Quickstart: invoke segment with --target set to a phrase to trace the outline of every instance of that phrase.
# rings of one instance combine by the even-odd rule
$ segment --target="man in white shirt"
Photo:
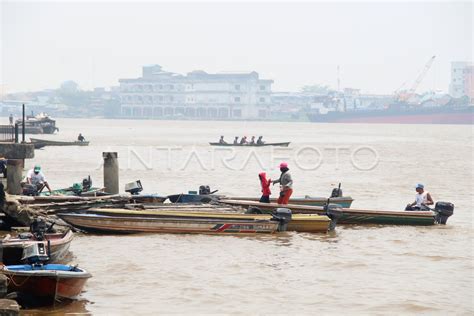
[[[417,184],[416,188],[415,188],[417,193],[415,196],[415,201],[412,203],[407,205],[407,206],[406,210],[413,211],[422,210],[422,211],[426,210],[430,210],[429,209],[428,205],[432,205],[435,203],[434,202],[429,192],[424,190],[424,185],[422,184]]]
[[[32,169],[30,169],[27,173],[26,178],[26,182],[27,184],[31,184],[37,187],[38,191],[40,193],[45,186],[51,193],[51,189],[44,175],[41,171],[41,166],[37,165]]]

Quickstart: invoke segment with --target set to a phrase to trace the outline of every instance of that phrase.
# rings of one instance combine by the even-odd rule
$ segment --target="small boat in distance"
[[[290,143],[290,142],[269,143],[257,144],[258,143],[252,144],[248,144],[250,143],[244,144],[222,143],[216,142],[215,142],[210,142],[209,144],[212,146],[217,146],[236,147],[262,147],[269,146],[288,147]]]
[[[31,143],[37,148],[37,146],[42,146],[40,147],[49,146],[87,146],[89,145],[89,141],[56,141],[41,139],[34,138],[30,138]]]

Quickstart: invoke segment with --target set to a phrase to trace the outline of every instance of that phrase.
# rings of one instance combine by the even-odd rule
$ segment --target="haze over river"
[[[448,201],[455,204],[455,212],[446,226],[418,227],[386,226],[340,226],[330,235],[290,233],[252,237],[158,234],[117,236],[77,235],[71,246],[73,261],[93,274],[82,296],[83,301],[69,306],[65,310],[115,315],[171,313],[306,314],[326,313],[385,314],[415,313],[444,314],[473,314],[473,161],[473,126],[427,125],[386,125],[249,122],[218,122],[58,119],[59,134],[37,137],[58,140],[74,140],[80,131],[91,143],[89,147],[47,147],[35,152],[36,159],[26,161],[27,168],[40,163],[52,188],[68,187],[90,174],[95,184],[102,187],[102,151],[117,151],[120,159],[120,185],[140,179],[147,193],[170,194],[198,190],[199,185],[206,184],[223,194],[260,196],[257,174],[264,169],[272,179],[279,176],[278,163],[287,160],[294,180],[294,196],[328,196],[333,186],[341,182],[344,194],[354,197],[353,208],[401,210],[414,199],[416,183],[422,182],[436,201]],[[289,148],[243,148],[225,149],[209,146],[208,142],[217,140],[221,134],[230,142],[234,136],[263,136],[267,142],[292,141]],[[278,187],[273,186],[273,196],[278,195]]]

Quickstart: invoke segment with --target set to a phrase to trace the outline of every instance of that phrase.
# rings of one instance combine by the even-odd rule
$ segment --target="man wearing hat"
[[[428,204],[429,205],[433,205],[434,203],[432,198],[429,192],[424,190],[424,185],[420,183],[418,184],[417,184],[415,188],[417,193],[415,196],[415,201],[412,203],[407,205],[406,210],[409,211],[422,211],[429,210]]]
[[[280,168],[281,174],[279,179],[273,181],[273,184],[280,183],[280,195],[277,201],[278,204],[284,204],[284,205],[288,204],[290,198],[293,192],[292,187],[293,183],[291,175],[289,172],[288,164],[285,162],[280,163]]]
[[[35,165],[33,169],[30,169],[27,173],[26,178],[26,182],[27,184],[31,184],[37,187],[38,192],[41,192],[44,187],[46,187],[49,191],[51,194],[51,190],[47,181],[44,175],[41,170],[41,166],[37,165]]]

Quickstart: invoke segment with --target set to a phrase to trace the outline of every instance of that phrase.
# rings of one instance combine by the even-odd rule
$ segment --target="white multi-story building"
[[[269,115],[271,103],[271,88],[272,80],[261,80],[256,72],[247,73],[209,74],[203,71],[192,71],[185,76],[163,71],[160,65],[143,66],[143,76],[136,79],[119,79],[120,87],[121,113],[123,117],[146,118],[170,118],[175,117],[209,119],[251,119],[264,118]]]
[[[449,88],[450,95],[455,98],[459,98],[465,96],[470,96],[472,99],[472,83],[473,79],[472,78],[473,74],[472,71],[473,67],[472,63],[466,62],[451,62],[451,82]]]

